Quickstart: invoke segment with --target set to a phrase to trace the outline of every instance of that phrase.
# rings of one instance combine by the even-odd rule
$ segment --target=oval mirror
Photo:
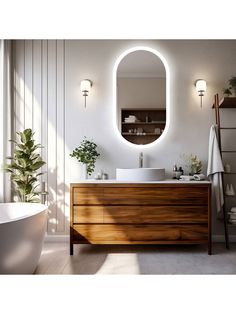
[[[150,144],[160,138],[164,131],[166,124],[166,69],[163,62],[156,52],[155,54],[152,49],[148,50],[143,48],[134,50],[124,54],[120,58],[117,62],[116,77],[116,119],[117,127],[120,133],[125,140],[133,144],[140,145]]]

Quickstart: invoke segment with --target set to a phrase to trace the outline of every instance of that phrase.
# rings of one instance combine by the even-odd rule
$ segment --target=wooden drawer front
[[[208,206],[173,206],[169,206],[108,206],[104,206],[104,223],[207,223],[208,219]]]
[[[92,204],[90,205],[103,204],[104,202],[104,193],[103,188],[97,187],[96,188],[90,187],[81,187],[77,188],[73,188],[73,192],[72,190],[73,196],[73,200],[72,198],[73,205],[85,205]]]
[[[208,240],[208,227],[205,223],[205,225],[193,225],[185,226],[185,228],[181,228],[181,239],[184,240],[188,240],[192,241],[199,240]]]
[[[83,205],[85,206],[74,206],[73,209],[73,214],[74,218],[73,222],[76,223],[103,223],[103,207],[101,206],[89,206]]]
[[[204,187],[193,187],[189,186],[188,188],[179,186],[175,188],[165,187],[148,188],[138,187],[124,187],[104,188],[104,204],[116,204],[118,205],[125,204],[136,205],[134,204],[143,205],[175,205],[182,204],[203,205],[207,204],[208,200],[208,189]]]
[[[203,241],[207,240],[207,226],[203,225],[143,225],[115,225],[111,224],[103,225],[85,225],[74,225],[73,237],[75,241],[87,242],[97,244],[116,243],[125,244],[129,243],[138,242],[167,241],[181,241],[182,240]]]

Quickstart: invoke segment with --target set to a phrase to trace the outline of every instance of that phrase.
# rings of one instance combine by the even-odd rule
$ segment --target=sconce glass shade
[[[89,92],[91,90],[92,82],[90,80],[86,79],[84,80],[82,80],[80,86],[81,92]]]
[[[86,109],[86,97],[87,97],[89,92],[90,92],[92,84],[92,81],[91,81],[87,79],[83,80],[82,80],[80,85],[80,89],[83,94],[84,98],[84,103]]]
[[[200,79],[195,82],[196,89],[198,93],[198,94],[200,97],[201,98],[200,101],[201,109],[202,107],[202,97],[204,96],[204,92],[205,93],[207,88],[206,81],[202,79]]]
[[[203,96],[204,95],[204,91],[205,93],[207,88],[206,83],[206,81],[201,79],[200,79],[196,81],[196,89],[199,94],[199,96]]]

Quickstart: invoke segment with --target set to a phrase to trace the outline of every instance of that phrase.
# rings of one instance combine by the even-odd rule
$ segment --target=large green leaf
[[[45,162],[43,161],[38,161],[34,163],[31,167],[32,170],[37,170],[45,164]]]

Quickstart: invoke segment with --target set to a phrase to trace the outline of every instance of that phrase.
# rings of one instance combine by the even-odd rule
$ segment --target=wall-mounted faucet
[[[140,152],[139,157],[139,168],[143,168],[143,152]]]

